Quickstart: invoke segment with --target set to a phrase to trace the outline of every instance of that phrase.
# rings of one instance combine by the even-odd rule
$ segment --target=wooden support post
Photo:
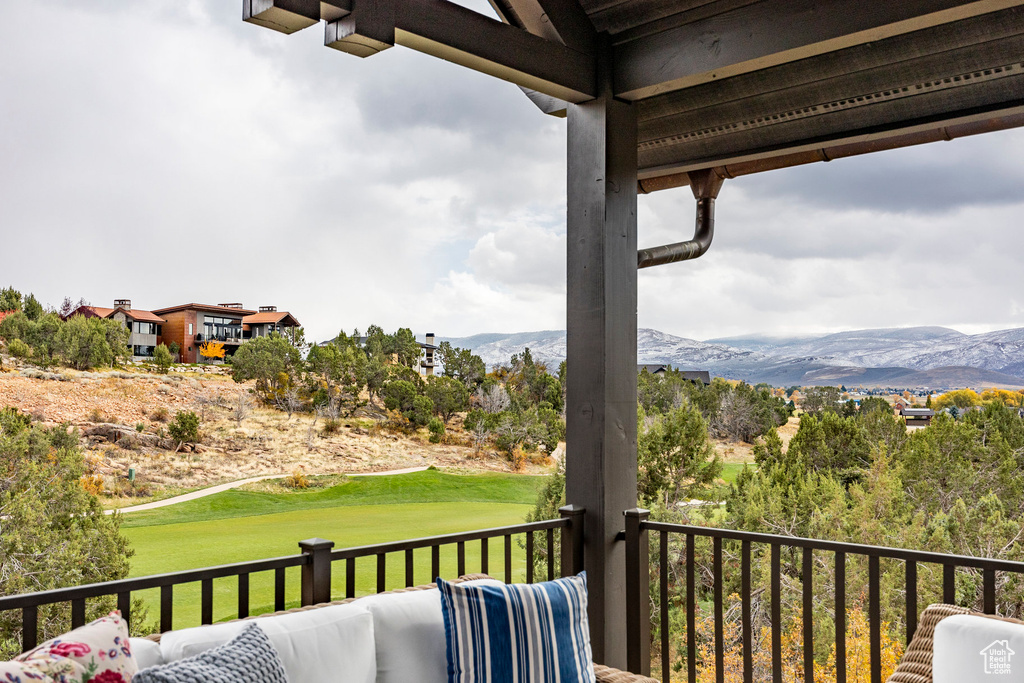
[[[617,668],[626,667],[625,547],[616,537],[623,527],[623,511],[636,507],[637,273],[636,265],[637,115],[633,105],[613,99],[610,75],[611,47],[605,35],[598,46],[597,98],[568,108],[567,333],[567,435],[566,502],[585,509],[585,562],[589,592],[589,620],[595,661]]]
[[[310,555],[309,561],[302,566],[301,579],[301,606],[307,606],[331,601],[331,550],[334,545],[333,541],[317,538],[299,541],[299,546],[303,553]]]

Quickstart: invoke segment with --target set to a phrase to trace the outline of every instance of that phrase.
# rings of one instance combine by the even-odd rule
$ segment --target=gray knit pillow
[[[162,665],[143,669],[133,676],[132,683],[288,683],[281,660],[269,639],[257,624],[252,624],[231,641],[195,656]]]

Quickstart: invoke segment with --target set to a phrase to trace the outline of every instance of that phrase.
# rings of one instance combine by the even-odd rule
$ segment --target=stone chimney
[[[132,307],[131,304],[132,303],[130,299],[114,299],[114,308],[121,308],[127,310],[131,310]]]

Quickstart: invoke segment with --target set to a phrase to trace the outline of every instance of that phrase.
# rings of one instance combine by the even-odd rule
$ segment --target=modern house
[[[897,409],[898,414],[904,418],[905,422],[908,427],[924,427],[929,425],[935,414],[933,409],[921,407],[912,407],[904,405]]]
[[[289,313],[278,311],[276,306],[260,306],[257,314],[242,317],[242,334],[245,339],[267,336],[274,332],[282,333],[290,333],[300,326],[296,318]]]
[[[162,342],[169,345],[174,341],[179,345],[181,362],[194,363],[200,361],[199,348],[205,341],[223,342],[227,356],[232,355],[242,343],[254,337],[266,336],[273,332],[290,334],[301,325],[291,313],[278,311],[275,306],[262,306],[258,311],[244,308],[241,303],[204,304],[198,303],[188,303],[153,311],[165,319]]]
[[[132,303],[130,299],[115,299],[113,308],[108,308],[88,305],[79,307],[70,315],[78,315],[116,320],[125,324],[131,332],[129,342],[134,360],[144,360],[152,358],[154,349],[161,342],[162,326],[167,321],[150,311],[132,308]]]
[[[681,378],[696,383],[701,383],[706,386],[711,384],[710,371],[700,371],[692,370],[688,371],[682,370],[677,371]],[[663,375],[674,368],[668,364],[637,364],[637,373],[639,374],[646,370],[651,374],[656,375]]]
[[[423,358],[420,362],[420,373],[426,376],[433,376],[436,365],[435,358],[435,353],[438,347],[434,344],[435,336],[433,332],[425,334],[425,342],[419,343],[423,353]]]

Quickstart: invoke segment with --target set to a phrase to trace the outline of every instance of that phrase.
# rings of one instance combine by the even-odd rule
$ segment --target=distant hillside
[[[698,341],[646,328],[638,330],[638,363],[666,363],[678,368],[708,370],[715,376],[781,385],[821,385],[834,384],[907,387],[1024,386],[1024,328],[968,336],[943,326],[857,330],[818,336],[773,337],[753,335]],[[453,345],[472,349],[489,367],[508,362],[511,356],[529,347],[534,358],[554,367],[566,357],[565,331],[548,330],[511,334],[483,334],[449,340]]]

